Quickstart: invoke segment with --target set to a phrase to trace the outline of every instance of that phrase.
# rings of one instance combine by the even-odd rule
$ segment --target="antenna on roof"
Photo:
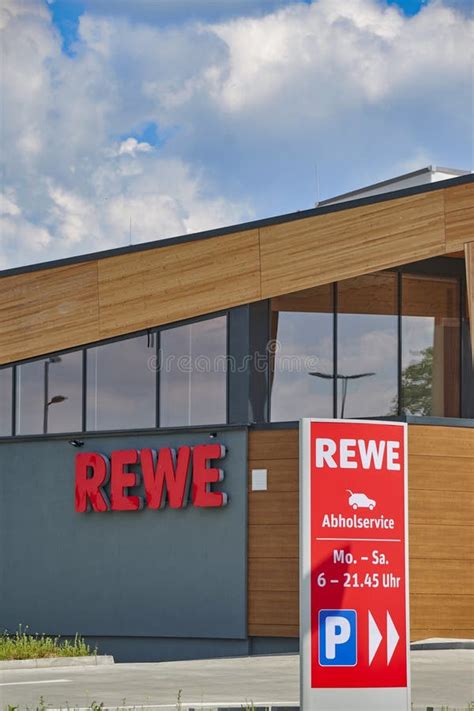
[[[132,219],[130,214],[129,223],[129,244],[131,247],[132,241]]]

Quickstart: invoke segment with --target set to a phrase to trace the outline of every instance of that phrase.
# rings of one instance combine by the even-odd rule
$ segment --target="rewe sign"
[[[322,709],[329,711],[406,711],[410,708],[408,653],[409,632],[408,619],[406,424],[343,420],[305,420],[301,422],[300,441],[301,638],[301,695],[303,711]]]
[[[223,480],[224,471],[212,463],[225,457],[225,447],[216,443],[180,447],[176,450],[166,447],[158,450],[148,449],[132,449],[113,451],[109,457],[99,453],[80,453],[76,455],[75,474],[75,509],[79,512],[94,511],[98,512],[115,511],[136,511],[143,508],[160,509],[167,505],[175,509],[185,507],[189,499],[194,507],[223,507],[227,502],[227,494],[212,490],[212,485]],[[137,487],[142,487],[143,495],[130,492]]]

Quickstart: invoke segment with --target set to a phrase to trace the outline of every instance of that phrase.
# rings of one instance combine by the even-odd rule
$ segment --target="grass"
[[[92,651],[82,638],[77,634],[73,640],[63,640],[59,637],[50,637],[43,634],[28,634],[28,627],[23,630],[21,628],[13,634],[5,632],[0,635],[0,661],[9,660],[35,659],[49,657],[76,657],[87,656],[98,653],[96,649]]]

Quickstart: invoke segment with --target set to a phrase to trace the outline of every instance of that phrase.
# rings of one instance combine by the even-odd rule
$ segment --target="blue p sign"
[[[319,610],[319,665],[324,666],[355,666],[357,662],[357,614],[355,610]]]

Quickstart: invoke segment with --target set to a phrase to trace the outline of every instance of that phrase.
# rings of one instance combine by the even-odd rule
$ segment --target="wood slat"
[[[433,524],[428,525],[420,524],[409,524],[409,537],[410,555],[414,558],[421,558],[430,559],[434,562],[451,558],[466,561],[472,561],[473,553],[473,530],[472,525],[460,526],[450,526]]]
[[[249,460],[263,460],[267,461],[291,459],[298,460],[299,454],[298,428],[293,429],[285,429],[257,430],[249,432]]]
[[[408,441],[409,455],[423,455],[434,458],[439,456],[444,457],[448,456],[455,459],[459,457],[468,457],[474,460],[474,428],[414,425],[409,427],[408,434]],[[433,466],[438,466],[434,459]]]
[[[272,624],[266,625],[258,623],[253,623],[248,625],[248,632],[249,636],[278,637],[299,637],[299,625],[284,625]]]
[[[379,270],[409,261],[414,261],[445,253],[444,200],[444,191],[436,191],[299,220],[260,228],[262,284],[262,297],[265,298]]]
[[[409,519],[412,524],[430,524],[435,521],[440,526],[444,525],[451,526],[472,526],[472,535],[474,541],[474,496],[468,496],[462,491],[446,490],[442,492],[425,488],[425,490],[409,490]]]
[[[474,183],[468,183],[463,185],[454,186],[448,190],[445,190],[446,234],[446,247],[447,251],[452,251],[458,249],[462,249],[465,243],[473,240],[474,236]]]
[[[249,624],[264,624],[266,625],[275,624],[277,620],[283,623],[297,626],[299,622],[299,595],[298,591],[281,591],[267,590],[265,591],[260,591],[258,596],[250,596],[249,601],[248,618]]]
[[[175,245],[103,259],[99,264],[100,332],[103,339],[129,331],[141,329],[185,319],[260,299],[260,264],[258,234],[256,229],[229,235]]]
[[[470,492],[474,492],[474,463],[469,457],[454,457],[447,454],[430,457],[426,455],[409,453],[409,487],[411,491],[428,489],[439,492],[450,491],[460,492],[465,496]]]
[[[450,558],[446,559],[439,559],[436,564],[430,559],[423,559],[412,557],[410,559],[410,588],[413,594],[422,594],[427,592],[436,593],[441,593],[451,589],[453,585],[453,581],[460,581],[455,590],[456,594],[462,594],[470,596],[472,601],[472,593],[474,573],[474,567],[466,562],[466,560],[459,560]],[[256,580],[259,580],[258,575],[256,575]]]
[[[249,558],[298,558],[299,550],[299,538],[298,527],[294,525],[270,525],[262,523],[263,524],[249,526],[249,533],[248,552]]]
[[[97,261],[85,263],[17,275],[0,279],[0,363],[5,363],[76,346],[99,339],[98,319]]]
[[[292,525],[297,526],[299,518],[299,492],[278,492],[263,491],[259,492],[251,492],[249,499],[249,526],[257,525],[261,522],[272,525]]]
[[[431,624],[442,622],[443,626],[461,629],[465,627],[471,630],[474,626],[474,620],[472,600],[469,596],[456,594],[456,584],[454,583],[442,594],[411,594],[410,599],[410,619],[412,628],[429,628]]]
[[[287,591],[298,592],[299,588],[299,562],[297,557],[291,558],[276,559],[266,558],[259,559],[249,558],[248,574],[248,581],[249,591],[253,592],[274,590],[277,591]]]

